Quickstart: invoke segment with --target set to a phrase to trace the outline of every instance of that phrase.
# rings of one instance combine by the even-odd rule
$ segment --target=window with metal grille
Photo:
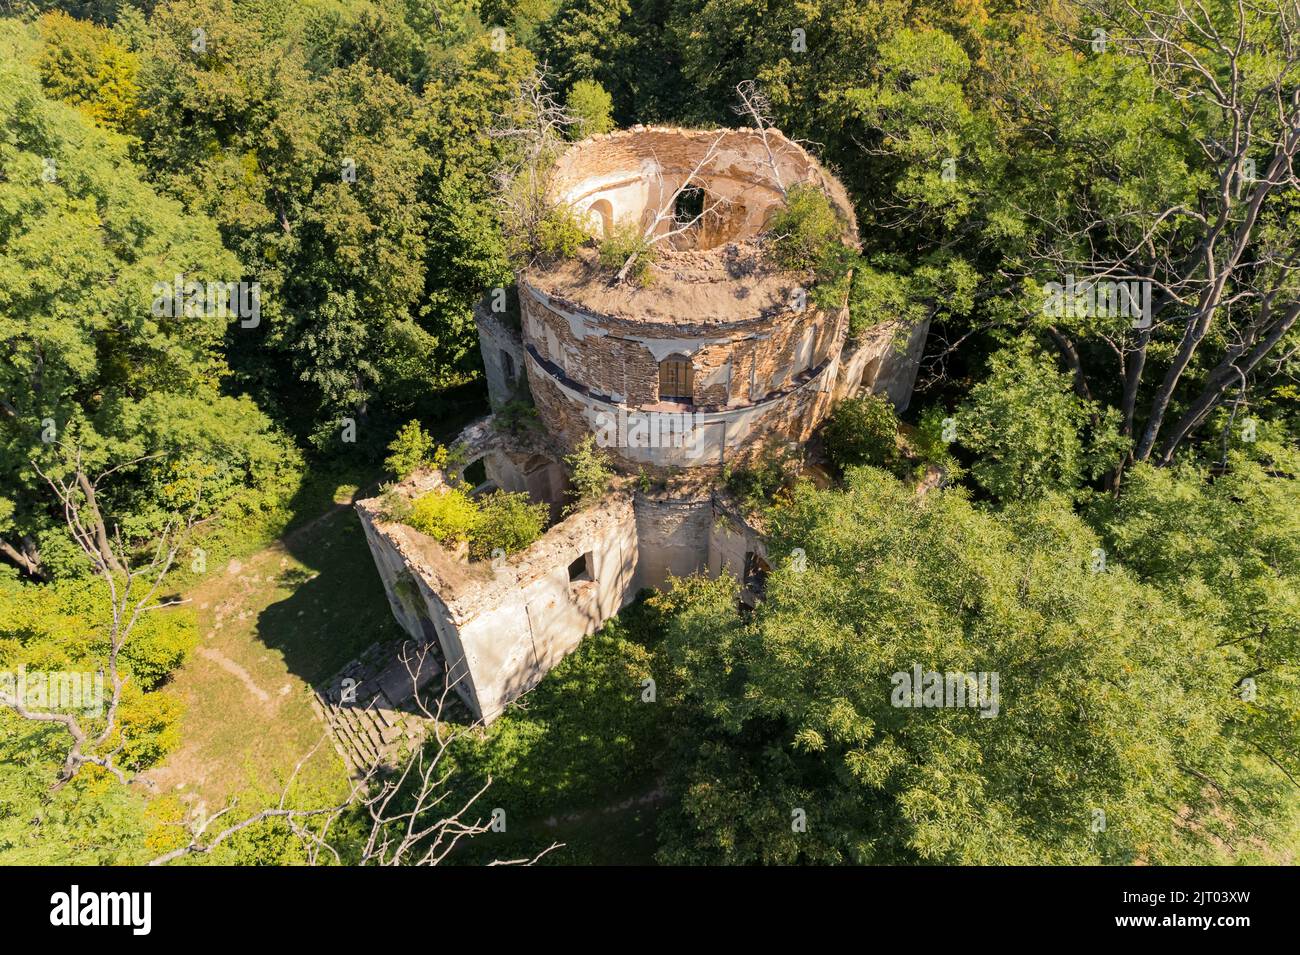
[[[684,402],[693,402],[693,369],[689,359],[681,356],[671,356],[660,363],[660,376],[659,395],[661,400]]]

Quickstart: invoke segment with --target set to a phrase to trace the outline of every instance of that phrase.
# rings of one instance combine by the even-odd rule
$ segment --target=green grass
[[[381,476],[376,466],[371,464],[339,465],[312,466],[304,471],[297,486],[279,502],[257,513],[228,515],[213,525],[199,529],[178,556],[177,563],[168,576],[169,587],[182,593],[202,583],[213,566],[225,567],[231,559],[242,559],[277,543],[280,539],[327,513],[341,503],[349,503],[361,489],[375,490]],[[207,569],[195,570],[196,547],[202,550]]]
[[[191,801],[203,801],[211,808],[248,789],[277,790],[297,762],[323,739],[324,728],[310,707],[311,686],[327,678],[374,642],[397,638],[401,632],[391,614],[357,518],[348,500],[353,489],[344,487],[314,519],[296,521],[297,527],[274,545],[250,552],[233,543],[230,550],[241,555],[216,560],[210,552],[206,574],[191,574],[183,591],[197,615],[200,641],[194,653],[173,677],[168,689],[186,705],[181,727],[182,747],[149,773],[160,795],[179,795]],[[346,778],[342,762],[327,739],[299,775],[306,789],[342,793]]]
[[[185,703],[180,749],[148,773],[156,795],[215,810],[236,796],[249,806],[277,792],[300,757],[319,746],[298,775],[298,792],[314,803],[344,793],[347,777],[339,759],[310,706],[310,687],[330,676],[372,643],[400,637],[351,502],[359,494],[374,493],[382,476],[372,470],[337,467],[312,470],[281,507],[247,520],[226,523],[202,539],[208,565],[202,573],[191,570],[187,553],[169,587],[188,598],[199,620],[199,648],[174,676],[169,689]],[[667,720],[657,612],[638,601],[594,635],[490,727],[474,729],[454,750],[457,792],[473,792],[490,774],[494,783],[475,807],[484,818],[497,806],[507,811],[507,830],[464,842],[451,861],[468,864],[533,856],[557,841],[565,845],[544,857],[547,864],[652,863]],[[642,702],[643,681],[652,676],[659,684],[659,702]]]
[[[496,807],[506,810],[506,832],[482,834],[461,844],[451,861],[470,864],[503,859],[530,858],[556,841],[565,844],[545,857],[546,864],[647,864],[653,861],[662,757],[666,749],[669,704],[664,693],[664,667],[658,652],[660,627],[657,611],[638,601],[592,636],[490,726],[459,742],[453,750],[458,793],[468,793],[491,777],[493,784],[474,807],[485,820]],[[655,678],[658,701],[642,701],[644,679]]]

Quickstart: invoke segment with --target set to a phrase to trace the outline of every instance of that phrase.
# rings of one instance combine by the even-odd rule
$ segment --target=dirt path
[[[153,794],[173,793],[188,801],[219,805],[247,788],[277,791],[295,763],[318,743],[324,730],[310,708],[311,685],[301,665],[292,665],[319,636],[320,618],[347,621],[342,608],[324,605],[331,589],[319,587],[315,555],[356,544],[345,501],[305,523],[269,547],[213,570],[186,594],[197,617],[200,644],[173,679],[171,689],[184,703],[180,748],[143,776],[142,782]],[[322,745],[302,773],[308,785],[330,789],[344,784],[345,772],[331,745]],[[349,601],[348,593],[334,593],[334,600]],[[354,606],[355,614],[366,614],[365,606]],[[284,609],[302,603],[297,612]]]

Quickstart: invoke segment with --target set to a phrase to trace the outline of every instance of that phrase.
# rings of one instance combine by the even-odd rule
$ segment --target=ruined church
[[[513,293],[487,297],[475,316],[493,414],[464,430],[456,474],[419,473],[393,490],[413,497],[457,478],[480,494],[495,489],[524,492],[551,507],[552,525],[522,552],[477,563],[404,524],[388,521],[377,497],[355,505],[394,615],[415,642],[432,647],[471,714],[489,722],[645,588],[658,588],[672,575],[732,573],[753,599],[764,567],[764,539],[723,491],[720,476],[768,452],[809,441],[836,401],[862,392],[887,395],[901,410],[909,400],[927,328],[881,320],[856,336],[850,335],[848,306],[820,309],[799,283],[801,275],[776,268],[762,252],[764,227],[794,184],[813,184],[827,195],[844,227],[844,241],[857,245],[856,220],[844,187],[800,146],[773,130],[692,130],[640,126],[577,142],[560,157],[551,183],[552,200],[574,211],[595,241],[607,237],[623,223],[636,223],[659,239],[646,282],[614,282],[589,242],[577,255],[522,270]],[[600,501],[565,516],[568,483],[562,458],[591,434],[623,476]],[[401,705],[385,695],[377,707]]]

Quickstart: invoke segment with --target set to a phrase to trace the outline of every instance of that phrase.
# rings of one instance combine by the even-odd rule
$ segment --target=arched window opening
[[[613,231],[613,208],[611,202],[606,199],[600,199],[592,203],[588,210],[588,215],[597,218],[600,224],[601,233],[604,238],[610,238]]]
[[[690,359],[684,356],[670,356],[659,363],[659,395],[661,400],[688,403],[693,402],[693,369]]]
[[[704,190],[695,186],[687,186],[678,193],[674,206],[674,217],[678,227],[684,226],[700,218],[704,213],[705,195]]]

